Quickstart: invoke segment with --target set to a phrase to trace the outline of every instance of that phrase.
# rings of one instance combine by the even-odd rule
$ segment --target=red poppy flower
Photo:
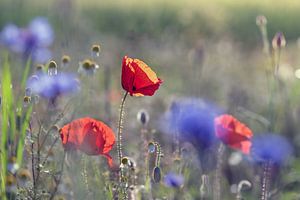
[[[215,133],[218,138],[224,143],[228,145],[232,148],[237,149],[241,151],[246,154],[249,154],[250,152],[251,143],[250,139],[252,138],[253,134],[251,130],[244,124],[237,120],[237,119],[230,115],[225,114],[220,116],[216,117],[214,121],[215,127]]]
[[[106,125],[102,122],[91,118],[85,117],[87,118],[81,118],[73,121],[60,129],[60,134],[63,145],[65,149],[69,150],[73,149],[77,149],[83,152],[88,155],[103,155],[108,159],[108,163],[111,168],[113,166],[113,162],[109,152],[112,148],[115,142],[115,136],[111,128]]]
[[[122,85],[123,89],[127,91],[132,96],[142,96],[146,95],[148,96],[152,96],[159,87],[162,82],[162,80],[158,78],[155,72],[146,64],[142,61],[138,59],[133,59],[126,56],[123,58],[122,65]]]

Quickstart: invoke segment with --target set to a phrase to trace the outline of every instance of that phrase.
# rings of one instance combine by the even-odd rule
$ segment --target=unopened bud
[[[277,32],[273,38],[272,43],[273,49],[277,49],[282,48],[286,46],[286,41],[284,36],[282,32]]]

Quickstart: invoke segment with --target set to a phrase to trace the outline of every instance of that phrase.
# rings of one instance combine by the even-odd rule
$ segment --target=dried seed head
[[[286,41],[284,36],[282,32],[277,32],[273,38],[272,43],[273,50],[274,48],[275,50],[278,49],[282,48],[286,46]]]
[[[256,22],[257,26],[265,26],[267,24],[267,20],[265,16],[264,15],[260,15],[256,17]]]
[[[70,56],[66,55],[63,55],[61,59],[62,65],[63,66],[65,67],[68,66],[69,63],[71,59]]]
[[[52,60],[48,65],[48,75],[50,76],[57,75],[57,71],[58,71],[56,62]]]
[[[17,174],[17,176],[20,180],[25,181],[30,179],[31,177],[30,171],[27,169],[20,169]]]
[[[50,61],[48,65],[48,69],[55,68],[57,68],[57,66],[56,62],[52,60],[53,61]]]
[[[129,158],[127,157],[123,157],[121,161],[122,164],[124,165],[128,165],[129,161]]]
[[[153,170],[153,179],[155,183],[159,183],[161,179],[161,170],[157,165]]]
[[[92,61],[88,59],[87,59],[83,61],[81,65],[84,70],[88,70],[92,69]]]
[[[99,67],[98,64],[94,62],[89,59],[85,59],[84,61],[79,63],[79,67],[78,71],[79,73],[83,73],[87,75],[93,75],[95,73],[96,69],[100,68]]]
[[[31,96],[32,95],[32,91],[31,88],[26,88],[25,91],[25,96]]]
[[[16,179],[12,174],[8,174],[6,177],[6,184],[9,188],[10,187],[14,185],[16,185]]]
[[[36,65],[36,71],[38,72],[42,72],[44,70],[45,66],[43,64],[40,64]]]
[[[91,48],[92,56],[97,57],[100,55],[100,51],[101,51],[100,45],[98,45],[94,44],[94,46],[93,44]]]
[[[138,122],[142,124],[143,126],[147,124],[149,121],[149,117],[150,119],[148,112],[145,110],[144,109],[140,110],[137,114],[137,118]]]
[[[31,97],[29,96],[24,96],[23,100],[24,104],[29,104],[31,101]]]

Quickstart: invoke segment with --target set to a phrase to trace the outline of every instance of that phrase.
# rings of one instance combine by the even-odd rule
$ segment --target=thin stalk
[[[124,107],[126,98],[128,94],[128,92],[125,93],[120,106],[120,111],[118,125],[118,129],[117,134],[118,138],[117,145],[118,154],[120,170],[119,171],[119,183],[121,186],[121,188],[123,199],[128,199],[127,189],[126,186],[127,188],[126,184],[124,188],[123,183],[124,181],[128,182],[124,179],[124,173],[123,168],[122,166],[121,168],[123,155],[122,150],[122,131],[123,125]]]
[[[213,199],[216,200],[220,200],[221,198],[221,176],[222,170],[223,156],[225,148],[223,144],[221,143],[219,146],[217,153],[217,163],[215,177],[215,192],[213,194]]]
[[[66,155],[66,151],[64,151],[62,163],[61,161],[61,170],[59,174],[58,178],[55,178],[54,176],[55,183],[55,187],[51,194],[50,198],[49,199],[49,200],[53,200],[58,189],[59,184],[60,184],[64,168],[65,159]]]
[[[263,165],[263,173],[261,191],[261,200],[267,200],[268,198],[269,187],[270,171],[271,166],[269,161],[266,161]]]

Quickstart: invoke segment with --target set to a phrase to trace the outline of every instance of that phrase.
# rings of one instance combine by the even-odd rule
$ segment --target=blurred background
[[[133,98],[128,99],[126,105],[126,116],[124,132],[125,143],[135,137],[132,133],[138,132],[136,117],[137,112],[141,109],[146,109],[150,115],[150,126],[156,131],[158,122],[164,111],[168,109],[172,101],[181,97],[195,97],[205,99],[218,105],[225,111],[236,116],[242,121],[248,124],[254,132],[264,132],[267,128],[262,122],[268,121],[268,107],[270,99],[270,87],[268,79],[273,67],[271,58],[263,52],[263,43],[260,30],[256,23],[256,17],[263,14],[267,20],[267,35],[270,43],[276,32],[283,32],[287,42],[286,48],[282,49],[279,64],[279,78],[283,85],[273,103],[280,112],[279,122],[276,126],[276,130],[289,138],[295,148],[295,156],[299,155],[300,139],[298,123],[300,119],[300,84],[298,67],[300,69],[300,27],[299,23],[300,15],[300,1],[296,0],[188,0],[153,0],[149,1],[129,0],[108,1],[104,0],[49,0],[45,1],[33,0],[0,0],[0,31],[10,22],[20,27],[26,27],[32,19],[38,16],[43,16],[47,18],[52,26],[55,37],[54,42],[50,49],[53,55],[53,59],[59,63],[63,54],[71,57],[70,67],[66,70],[77,72],[79,63],[90,56],[90,49],[93,44],[100,44],[101,50],[100,57],[96,59],[100,67],[93,77],[81,77],[82,91],[86,89],[90,91],[87,100],[85,94],[81,92],[80,107],[76,107],[76,117],[89,116],[104,120],[115,129],[117,124],[119,106],[123,93],[120,82],[122,57],[126,55],[143,60],[165,81],[153,97]],[[11,68],[15,72],[21,68],[22,60],[13,54]],[[292,173],[300,171],[300,161],[296,159],[294,163]],[[169,142],[167,136],[156,134],[162,142],[162,147]],[[128,153],[137,151],[134,146],[128,147]],[[300,173],[292,179],[300,180]],[[111,109],[107,110],[107,101]],[[279,98],[284,94],[286,99]],[[18,72],[15,76],[21,76]],[[0,46],[3,52],[4,47]]]

